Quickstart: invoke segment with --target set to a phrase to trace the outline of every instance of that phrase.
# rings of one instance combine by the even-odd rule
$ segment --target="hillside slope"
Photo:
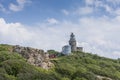
[[[48,70],[42,69],[44,68],[39,67],[29,64],[29,63],[26,58],[22,55],[18,53],[14,52],[11,51],[11,50],[13,46],[7,45],[0,45],[0,80],[120,80],[120,65],[119,60],[115,60],[103,57],[99,57],[99,56],[88,53],[80,52],[75,52],[71,54],[73,55],[65,56],[61,56],[56,58],[52,58],[50,61],[55,65],[54,67]],[[28,54],[30,54],[29,52]]]
[[[54,59],[52,60],[56,67],[55,70],[56,68],[57,73],[61,74],[62,77],[66,77],[70,79],[71,80],[120,80],[120,65],[119,60],[115,60],[103,57],[100,57],[95,54],[86,53],[82,52],[74,52],[72,55],[68,56],[64,56],[57,59]]]
[[[27,59],[22,55],[18,53],[14,52],[12,52],[13,46],[9,45],[0,45],[0,80],[60,80],[59,77],[56,76],[55,73],[53,73],[50,69],[49,71],[44,69],[40,67],[35,66],[29,63]]]

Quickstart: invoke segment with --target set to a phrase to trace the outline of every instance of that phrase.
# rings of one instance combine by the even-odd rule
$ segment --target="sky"
[[[27,46],[40,49],[46,50],[53,49],[58,51],[62,51],[62,46],[67,45],[70,37],[72,31],[75,35],[77,42],[77,46],[79,46],[83,47],[85,52],[88,52],[102,56],[110,58],[120,58],[120,36],[119,38],[120,32],[120,0],[0,0],[0,44],[5,44],[16,45]]]

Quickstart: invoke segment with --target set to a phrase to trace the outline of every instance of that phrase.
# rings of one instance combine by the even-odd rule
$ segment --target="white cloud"
[[[16,11],[21,11],[23,8],[23,6],[19,6],[11,3],[9,8],[11,9],[9,10]]]
[[[95,1],[96,0],[85,0],[85,3],[88,5],[93,5]]]
[[[95,50],[90,52],[99,53],[101,55],[102,55],[109,57],[113,57],[110,55],[114,55],[115,57],[115,54],[113,53],[116,49],[119,50],[120,50],[120,46],[117,44],[120,44],[120,38],[118,38],[118,34],[120,34],[120,29],[119,25],[120,21],[115,18],[111,20],[108,19],[110,18],[105,18],[103,17],[96,20],[95,18],[86,18],[80,19],[80,23],[84,26],[86,27],[84,27],[87,33],[86,39],[89,44],[92,44],[92,48],[94,45],[95,49]],[[96,50],[100,50],[102,51],[94,51]],[[118,57],[120,57],[119,55]]]
[[[94,12],[98,12],[100,10],[103,11],[103,13],[107,12],[108,15],[110,14],[111,15],[117,16],[120,15],[120,8],[119,8],[119,5],[120,5],[120,0],[85,0],[85,3],[86,5],[85,6],[88,6],[89,8],[93,8],[94,7],[94,9],[93,10]],[[108,14],[108,13],[110,13]],[[105,11],[104,10],[105,10]]]
[[[103,5],[103,6],[106,10],[106,11],[111,13],[113,10],[110,6],[107,5]]]
[[[4,12],[5,13],[9,13],[9,10],[8,12],[2,4],[0,4],[0,11]]]
[[[116,4],[120,4],[120,0],[105,0],[108,2],[112,3],[116,5]]]
[[[5,9],[1,3],[0,5],[0,10],[4,12],[5,10]]]
[[[58,24],[60,22],[54,18],[48,18],[47,21],[49,24]]]
[[[28,3],[31,1],[29,0],[16,0],[17,4],[10,3],[12,4],[9,5],[9,9],[12,11],[16,11],[15,12],[23,10],[23,9],[27,2]]]
[[[6,13],[10,13],[12,11],[16,12],[19,11],[23,10],[25,6],[29,3],[31,3],[31,0],[16,0],[17,4],[11,3],[9,3],[8,6],[7,4],[5,8],[4,5],[0,3],[0,11]],[[7,7],[8,7],[8,8],[7,9]]]
[[[25,28],[22,24],[18,23],[6,23],[6,21],[2,18],[0,18],[0,33],[1,41],[5,41],[4,42],[12,44],[13,43],[17,43],[15,44],[19,43],[24,44],[24,40],[25,41],[32,39],[33,35],[32,32],[30,32],[26,29]]]
[[[2,18],[0,18],[0,39],[1,43],[14,44],[18,44],[24,46],[29,46],[37,48],[41,48],[46,50],[49,49],[55,49],[61,51],[61,47],[64,45],[68,44],[69,36],[71,32],[74,32],[76,36],[77,42],[78,40],[78,45],[83,46],[85,51],[94,53],[99,54],[99,55],[113,58],[117,58],[120,57],[120,39],[118,36],[120,33],[120,26],[119,28],[120,22],[120,11],[119,7],[114,8],[113,5],[115,6],[119,4],[120,2],[120,0],[105,0],[110,3],[108,4],[107,2],[106,4],[104,0],[85,0],[86,4],[85,6],[80,7],[73,11],[73,10],[68,12],[68,10],[63,9],[62,12],[63,13],[68,16],[74,16],[70,14],[73,13],[80,15],[83,17],[79,18],[80,17],[76,18],[76,22],[72,21],[62,20],[64,21],[58,21],[57,19],[53,18],[49,18],[43,23],[39,23],[41,24],[30,27],[32,26],[27,26],[18,22],[19,23],[8,23]],[[19,4],[15,4],[11,3],[9,7],[10,10],[13,11],[19,11],[23,9],[25,7],[29,0],[17,0],[17,3]],[[97,10],[101,9],[113,15],[116,15],[115,18],[110,18],[106,16],[102,16],[98,18],[94,17],[95,16],[89,17],[85,17],[83,16],[81,15],[87,15],[91,14],[96,15],[94,14],[95,10],[98,14]],[[6,12],[6,10],[2,4],[0,4],[0,10],[4,12]]]
[[[69,12],[67,10],[63,9],[62,12],[63,13],[66,15],[69,15]]]
[[[61,51],[61,47],[64,45],[68,44],[69,36],[71,32],[74,32],[76,36],[76,40],[78,41],[78,45],[84,47],[85,52],[90,52],[99,54],[99,55],[113,58],[117,58],[120,57],[119,55],[120,51],[120,39],[118,36],[119,33],[120,35],[120,26],[119,28],[120,22],[120,18],[118,17],[111,19],[107,17],[95,18],[87,17],[83,17],[82,19],[81,17],[78,23],[76,23],[69,21],[59,21],[59,24],[54,25],[53,24],[51,28],[50,25],[45,23],[42,23],[38,25],[35,26],[37,27],[28,27],[20,23],[6,23],[6,21],[2,18],[0,18],[0,39],[1,43],[10,44],[18,44],[24,46],[29,46],[37,48],[46,50],[49,49],[53,49]]]
[[[113,54],[120,56],[120,51],[114,51]]]
[[[117,15],[120,15],[120,9],[118,9],[113,12]]]
[[[81,15],[85,15],[93,13],[93,8],[91,7],[86,7],[88,6],[84,7],[79,7],[75,12],[76,14]]]

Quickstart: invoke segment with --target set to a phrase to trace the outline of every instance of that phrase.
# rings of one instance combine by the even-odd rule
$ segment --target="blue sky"
[[[3,5],[6,10],[6,12],[3,12],[0,14],[1,15],[6,19],[8,19],[9,22],[13,21],[14,22],[20,22],[24,23],[29,24],[32,22],[33,23],[39,22],[51,17],[54,17],[60,19],[64,18],[64,13],[63,15],[61,10],[64,9],[69,9],[67,10],[74,8],[73,6],[75,5],[75,6],[79,5],[77,3],[78,1],[81,5],[81,2],[79,0],[75,0],[77,1],[75,2],[72,0],[33,0],[35,1],[31,0],[25,0],[29,2],[26,2],[22,5],[24,5],[24,8],[21,10],[16,11],[7,9],[9,8],[11,3],[17,5],[18,5],[17,1],[15,0],[1,0],[1,4]],[[7,13],[8,10],[9,13]]]
[[[88,4],[87,2],[86,4],[87,0],[36,0],[32,1],[34,0],[6,0],[8,1],[4,0],[0,0],[0,4],[2,5],[1,10],[4,9],[6,10],[2,11],[1,12],[0,16],[1,16],[9,22],[20,22],[25,24],[29,24],[27,25],[31,24],[29,23],[33,24],[38,22],[39,23],[44,21],[45,19],[53,17],[59,20],[62,20],[67,19],[73,21],[77,20],[75,19],[79,17],[91,16],[96,17],[100,17],[104,15],[111,16],[109,17],[113,17],[116,15],[109,13],[111,12],[105,10],[108,9],[109,11],[109,6],[113,8],[111,9],[116,9],[118,7],[119,9],[119,5],[117,2],[117,5],[112,2],[109,2],[113,0],[91,0],[91,2],[94,1],[94,3],[90,3],[89,4],[90,0],[88,0]],[[82,15],[76,15],[78,13],[78,14],[80,13],[79,9],[80,7],[84,9],[85,9],[86,6],[86,10],[82,10],[85,12],[87,9],[88,13],[89,13],[89,12],[88,8],[92,8],[94,9],[93,14],[91,10],[91,13],[86,15],[87,11],[86,13],[82,13]],[[15,5],[15,7],[12,7],[11,4]],[[64,15],[66,14],[69,14],[69,16]],[[114,1],[118,2],[117,0]],[[75,13],[74,11],[76,11],[76,14]],[[24,2],[22,4],[22,1]],[[99,2],[101,1],[102,3]],[[20,2],[20,1],[21,1],[21,4]],[[78,8],[78,12],[77,11]]]
[[[120,32],[120,0],[0,0],[0,39],[1,43],[6,44],[10,44],[15,45],[17,44],[23,46],[28,46],[32,47],[46,50],[50,49],[54,49],[60,51],[64,45],[68,44],[69,36],[71,32],[74,32],[76,36],[77,44],[79,46],[80,46],[84,47],[84,52],[89,52],[103,56],[113,58],[119,58],[120,56],[120,40],[119,36]]]

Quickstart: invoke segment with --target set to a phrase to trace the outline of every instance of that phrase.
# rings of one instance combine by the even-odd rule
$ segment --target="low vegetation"
[[[78,52],[73,52],[72,55],[66,56],[57,57],[56,59],[51,59],[51,61],[52,63],[53,61],[54,65],[56,66],[49,70],[45,70],[39,67],[36,67],[26,62],[26,59],[25,59],[20,55],[17,53],[15,53],[11,52],[12,48],[12,46],[8,45],[0,45],[0,80],[100,80],[100,77],[98,79],[97,75],[103,77],[103,80],[109,80],[108,78],[112,79],[113,80],[120,80],[120,65],[119,60],[116,60],[103,57],[99,57],[98,55],[88,53]],[[51,54],[54,54],[54,51],[51,51]]]
[[[115,80],[120,80],[120,62],[119,64],[118,60],[111,59],[103,57],[100,57],[94,54],[79,52],[74,52],[73,54],[69,56],[65,56],[61,57],[57,60],[52,60],[52,61],[55,65],[56,67],[55,68],[56,72],[60,74],[61,76],[66,78],[66,77],[70,79],[68,80],[100,80],[96,77],[98,76],[102,76],[107,79],[102,79],[104,80],[108,80],[107,77],[112,79]]]

